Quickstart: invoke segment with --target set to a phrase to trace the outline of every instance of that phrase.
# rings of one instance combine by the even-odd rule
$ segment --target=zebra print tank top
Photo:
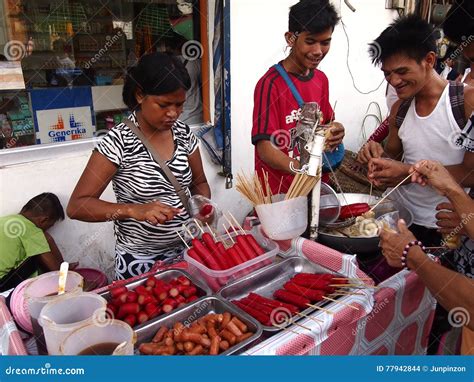
[[[173,186],[167,179],[159,165],[152,157],[147,149],[138,138],[125,124],[121,123],[114,127],[100,142],[96,150],[117,166],[117,171],[112,180],[113,188],[118,204],[143,204],[158,201],[176,208],[180,208],[185,211],[163,225],[154,226],[145,222],[141,222],[131,219],[119,221],[114,221],[114,229],[116,240],[115,266],[115,279],[124,279],[142,274],[150,270],[156,260],[168,260],[182,254],[184,248],[176,232],[190,218]],[[198,140],[187,125],[177,120],[172,129],[174,139],[175,149],[172,159],[166,163],[182,187],[190,195],[190,187],[192,180],[192,173],[187,159],[198,147]],[[131,114],[129,119],[138,127],[138,121],[135,114]]]

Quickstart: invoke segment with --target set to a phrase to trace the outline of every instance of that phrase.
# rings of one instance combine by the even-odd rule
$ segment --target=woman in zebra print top
[[[141,141],[125,123],[120,123],[105,136],[94,151],[70,199],[67,212],[71,218],[89,222],[114,221],[116,242],[115,261],[115,279],[124,279],[144,273],[150,270],[155,261],[174,258],[183,252],[182,244],[176,233],[190,218],[175,189]],[[204,173],[197,139],[188,126],[178,120],[185,101],[186,91],[190,85],[190,80],[185,68],[178,59],[161,53],[155,53],[143,57],[137,65],[129,71],[124,85],[123,99],[132,112],[128,119],[139,128],[169,168],[188,195],[197,194],[210,198],[210,189]],[[107,202],[99,198],[111,180],[118,203]]]

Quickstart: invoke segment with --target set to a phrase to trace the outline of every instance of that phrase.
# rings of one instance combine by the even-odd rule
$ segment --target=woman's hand
[[[417,163],[411,167],[410,172],[413,172],[412,181],[413,183],[417,183],[423,186],[429,185],[435,189],[439,193],[444,196],[446,196],[453,190],[461,187],[459,185],[444,166],[440,162],[424,160]]]
[[[182,210],[169,206],[158,201],[153,202],[145,204],[140,204],[130,205],[129,217],[138,221],[145,221],[153,225],[163,224],[168,221],[172,219],[177,215],[183,212]]]
[[[327,134],[326,141],[326,147],[328,151],[334,151],[342,142],[345,135],[345,129],[343,125],[341,123],[337,122],[332,122]]]
[[[382,249],[382,252],[388,263],[391,267],[402,268],[401,257],[406,245],[412,241],[416,240],[415,236],[409,231],[404,220],[399,220],[398,225],[399,233],[382,229],[380,235],[380,245]]]

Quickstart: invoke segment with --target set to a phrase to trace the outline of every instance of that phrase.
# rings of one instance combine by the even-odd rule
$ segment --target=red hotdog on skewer
[[[246,234],[245,237],[247,240],[247,241],[257,255],[258,256],[259,256],[265,253],[265,250],[261,247],[260,246],[254,237],[250,234]]]
[[[221,270],[221,268],[214,257],[213,256],[207,248],[197,239],[193,239],[192,244],[193,248],[197,253],[204,261],[206,266],[213,270]]]
[[[306,288],[318,290],[322,290],[328,292],[332,292],[336,289],[334,287],[330,287],[331,281],[325,280],[315,280],[300,278],[296,278],[296,277],[290,280],[290,281],[298,285]]]
[[[219,250],[211,234],[207,233],[203,233],[202,238],[207,248],[210,250],[211,254],[219,265],[220,269],[225,270],[223,269],[228,269],[227,262],[226,260],[219,255]]]
[[[288,291],[302,296],[312,301],[322,301],[325,294],[324,291],[315,289],[306,288],[298,285],[292,282],[288,282],[283,285],[284,289]]]
[[[311,302],[309,299],[300,296],[291,292],[289,292],[285,290],[276,290],[278,291],[274,292],[274,297],[284,302],[286,302],[296,306],[302,309],[306,309]]]
[[[245,236],[239,234],[236,238],[237,242],[244,253],[247,260],[251,260],[258,256],[248,242],[248,241]]]
[[[282,307],[287,309],[293,314],[295,314],[299,312],[299,308],[294,305],[275,300],[266,298],[253,292],[249,294],[248,298],[261,304],[269,306],[275,308]]]
[[[238,301],[233,301],[233,303],[239,307],[247,313],[256,319],[262,324],[267,326],[271,326],[270,317],[267,315],[242,303]]]

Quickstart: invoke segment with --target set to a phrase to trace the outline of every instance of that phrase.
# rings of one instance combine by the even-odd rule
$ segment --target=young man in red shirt
[[[329,101],[329,89],[327,76],[317,68],[330,49],[332,33],[339,20],[337,13],[328,0],[303,0],[289,9],[289,31],[285,33],[286,42],[291,49],[289,56],[278,64],[288,74],[303,102],[317,102],[321,109],[324,124],[332,123],[331,134],[327,141],[328,150],[338,159],[331,160],[333,168],[342,161],[344,149],[341,143],[344,136],[344,127],[339,123],[333,122],[334,114]],[[263,170],[269,174],[269,182],[273,193],[286,193],[292,182],[294,175],[290,168],[291,162],[295,168],[300,168],[299,153],[291,139],[292,130],[296,127],[301,109],[301,105],[275,65],[260,80],[255,87],[252,136],[252,142],[255,146],[255,169],[261,177]]]

